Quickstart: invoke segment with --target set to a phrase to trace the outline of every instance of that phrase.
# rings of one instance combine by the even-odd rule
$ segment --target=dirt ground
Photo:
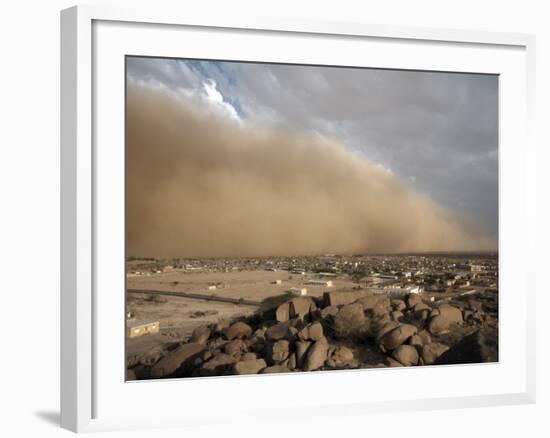
[[[175,270],[170,272],[138,276],[127,275],[127,289],[132,290],[137,289],[145,291],[154,290],[178,292],[191,292],[214,296],[253,300],[259,302],[268,297],[282,294],[292,287],[307,288],[308,296],[320,296],[327,290],[333,291],[348,290],[356,285],[348,278],[329,279],[334,283],[332,287],[306,284],[307,280],[320,279],[312,274],[293,274],[287,271],[263,271],[209,272],[188,272]],[[127,339],[127,348],[129,352],[149,348],[151,342],[158,343],[158,338],[180,340],[186,339],[197,326],[218,321],[224,318],[231,319],[252,314],[256,310],[255,306],[233,304],[214,301],[159,295],[127,293],[127,310],[137,320],[154,320],[160,322],[160,334],[151,339],[151,335]],[[272,284],[276,280],[281,280],[283,284]],[[208,289],[213,285],[217,285],[217,289]]]

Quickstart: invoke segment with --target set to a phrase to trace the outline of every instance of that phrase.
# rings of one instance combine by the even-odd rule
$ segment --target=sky
[[[292,65],[129,57],[127,61],[127,77],[130,82],[170,91],[188,101],[197,101],[238,124],[252,124],[270,129],[311,133],[335,139],[353,154],[362,154],[412,188],[452,212],[472,220],[484,229],[489,236],[496,239],[498,235],[498,76],[491,75]]]

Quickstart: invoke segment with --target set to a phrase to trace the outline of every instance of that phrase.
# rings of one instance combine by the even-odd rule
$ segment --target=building
[[[160,329],[159,321],[145,320],[127,320],[127,338],[133,338],[145,335],[150,334],[158,333]]]
[[[332,287],[333,286],[333,282],[330,280],[324,281],[326,280],[310,280],[306,282],[306,284],[317,285],[328,287]]]

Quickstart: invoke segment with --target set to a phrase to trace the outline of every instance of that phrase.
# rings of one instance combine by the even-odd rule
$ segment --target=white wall
[[[0,401],[0,433],[4,436],[55,436],[69,433],[57,428],[58,409],[59,327],[59,10],[72,5],[71,1],[53,0],[48,1],[29,0],[2,4],[1,13],[0,104],[2,119],[0,126],[1,149],[0,168],[1,211],[0,262],[2,277],[0,284],[1,339],[0,344]],[[544,121],[548,119],[548,106],[543,104],[550,96],[548,82],[550,75],[550,37],[549,14],[543,1],[479,1],[462,0],[458,2],[440,1],[315,1],[279,0],[270,2],[230,0],[205,2],[201,8],[225,15],[237,14],[251,4],[258,15],[303,16],[322,19],[431,26],[536,33],[538,38],[537,73],[538,77],[539,143],[538,175],[541,188],[547,188],[539,197],[539,225],[550,223],[547,204],[542,199],[548,197],[549,177],[542,174],[547,168],[549,137]],[[540,287],[537,306],[539,318],[538,380],[539,396],[537,405],[470,410],[381,415],[358,418],[311,420],[290,424],[274,417],[272,427],[236,423],[220,432],[212,428],[183,432],[187,436],[269,436],[313,434],[317,436],[386,436],[401,435],[422,437],[444,433],[444,437],[525,435],[530,428],[529,436],[542,436],[548,429],[546,417],[550,411],[548,376],[548,340],[544,309],[548,307],[550,293]],[[548,232],[539,229],[539,272],[546,272]],[[196,7],[196,1],[155,1],[162,6]],[[129,1],[95,3],[135,5],[153,2]],[[154,436],[182,436],[181,431],[162,431]],[[152,436],[151,432],[139,432],[134,436]],[[131,436],[123,432],[108,436]]]

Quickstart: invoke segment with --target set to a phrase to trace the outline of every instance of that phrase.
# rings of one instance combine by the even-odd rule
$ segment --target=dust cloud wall
[[[412,190],[395,176],[369,161],[367,157],[350,152],[334,140],[317,136],[260,129],[245,122],[232,121],[198,103],[178,98],[164,91],[129,83],[127,92],[126,199],[127,256],[184,257],[213,257],[380,253],[495,249],[496,243],[465,218],[452,214]]]

